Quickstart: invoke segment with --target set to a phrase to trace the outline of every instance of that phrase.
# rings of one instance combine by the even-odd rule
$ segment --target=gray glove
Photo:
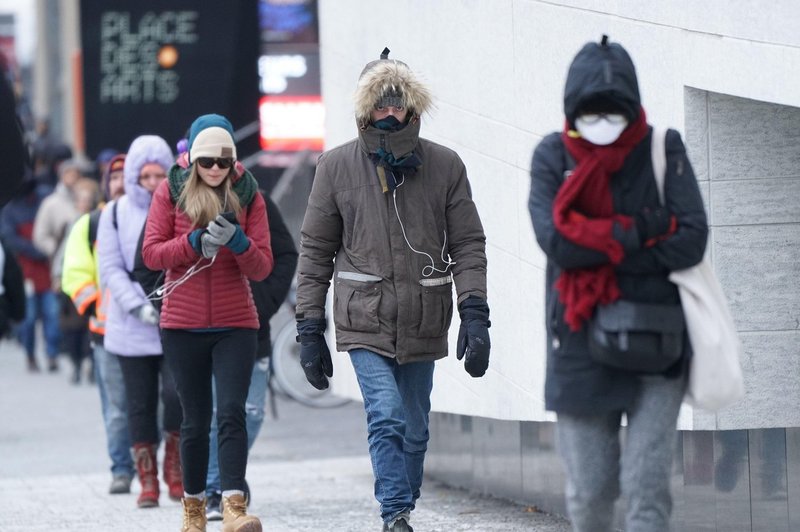
[[[202,254],[205,258],[210,259],[214,257],[218,252],[222,245],[217,243],[215,238],[208,232],[204,232],[200,237],[201,243]]]
[[[209,240],[220,247],[226,245],[232,238],[236,232],[237,226],[230,222],[221,215],[219,215],[207,226],[207,233],[210,237]]]
[[[160,316],[159,311],[149,302],[134,308],[130,312],[132,315],[144,323],[151,325],[158,325]]]

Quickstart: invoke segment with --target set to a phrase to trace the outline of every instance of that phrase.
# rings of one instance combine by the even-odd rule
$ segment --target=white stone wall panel
[[[471,379],[453,356],[437,364],[433,405],[439,411],[498,418],[541,421],[555,418],[542,408],[545,355],[543,310],[545,258],[536,244],[527,211],[530,159],[533,148],[543,136],[563,126],[563,88],[569,62],[584,43],[606,33],[629,49],[637,68],[643,102],[651,123],[680,130],[684,136],[712,223],[710,250],[724,287],[729,290],[736,321],[748,335],[748,357],[760,351],[753,346],[766,334],[769,354],[754,358],[796,377],[798,300],[798,265],[797,183],[800,154],[797,132],[800,95],[800,3],[793,0],[734,0],[641,2],[632,0],[320,0],[322,86],[326,107],[326,145],[330,148],[356,136],[351,95],[362,67],[388,45],[392,57],[405,61],[430,84],[437,108],[423,120],[422,135],[456,150],[464,161],[488,237],[489,299],[492,311],[492,363],[485,379]],[[716,416],[690,411],[683,428],[747,427],[765,413],[761,397],[772,398],[765,367],[758,367],[756,375],[748,374],[748,396],[739,408]],[[346,366],[335,386],[338,391],[358,398],[358,387]],[[800,396],[786,392],[779,407],[800,412]],[[787,415],[767,416],[771,423],[795,423]],[[449,334],[454,347],[458,324],[457,315]],[[337,367],[350,365],[345,356],[337,356]]]

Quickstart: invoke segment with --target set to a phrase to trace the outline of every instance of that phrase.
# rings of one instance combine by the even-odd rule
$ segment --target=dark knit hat
[[[96,158],[96,162],[99,166],[99,164],[107,164],[112,158],[120,153],[119,151],[113,148],[105,148],[99,152]]]
[[[405,105],[402,93],[400,89],[395,87],[393,87],[386,90],[376,104],[376,107],[396,107],[401,108],[405,106]]]
[[[193,122],[190,128],[188,141],[189,161],[193,162],[200,157],[226,157],[237,158],[236,147],[233,137],[234,133],[232,125],[226,117],[216,114],[207,114],[199,117]]]

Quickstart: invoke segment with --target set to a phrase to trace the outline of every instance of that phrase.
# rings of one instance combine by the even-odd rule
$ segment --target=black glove
[[[317,319],[308,318],[297,321],[297,329],[298,333],[297,340],[300,344],[300,361],[308,382],[318,390],[323,390],[329,388],[328,377],[332,377],[333,371],[331,356],[324,335],[326,324],[326,319]]]
[[[665,207],[658,207],[656,208],[645,208],[633,217],[635,221],[640,241],[643,244],[648,241],[666,234],[670,231],[671,225],[671,218],[670,213]]]
[[[491,344],[488,329],[491,324],[489,320],[489,309],[486,301],[475,296],[470,296],[459,304],[459,312],[461,320],[457,344],[457,359],[460,360],[465,357],[465,369],[473,377],[478,378],[484,375],[488,367]]]

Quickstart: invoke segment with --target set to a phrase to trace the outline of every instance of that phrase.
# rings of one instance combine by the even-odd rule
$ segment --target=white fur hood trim
[[[405,63],[395,60],[387,59],[378,61],[360,77],[354,97],[356,119],[359,124],[369,122],[371,112],[374,108],[375,104],[385,92],[394,90],[401,93],[406,108],[418,116],[430,110],[432,106],[432,97],[430,91],[416,76]]]

